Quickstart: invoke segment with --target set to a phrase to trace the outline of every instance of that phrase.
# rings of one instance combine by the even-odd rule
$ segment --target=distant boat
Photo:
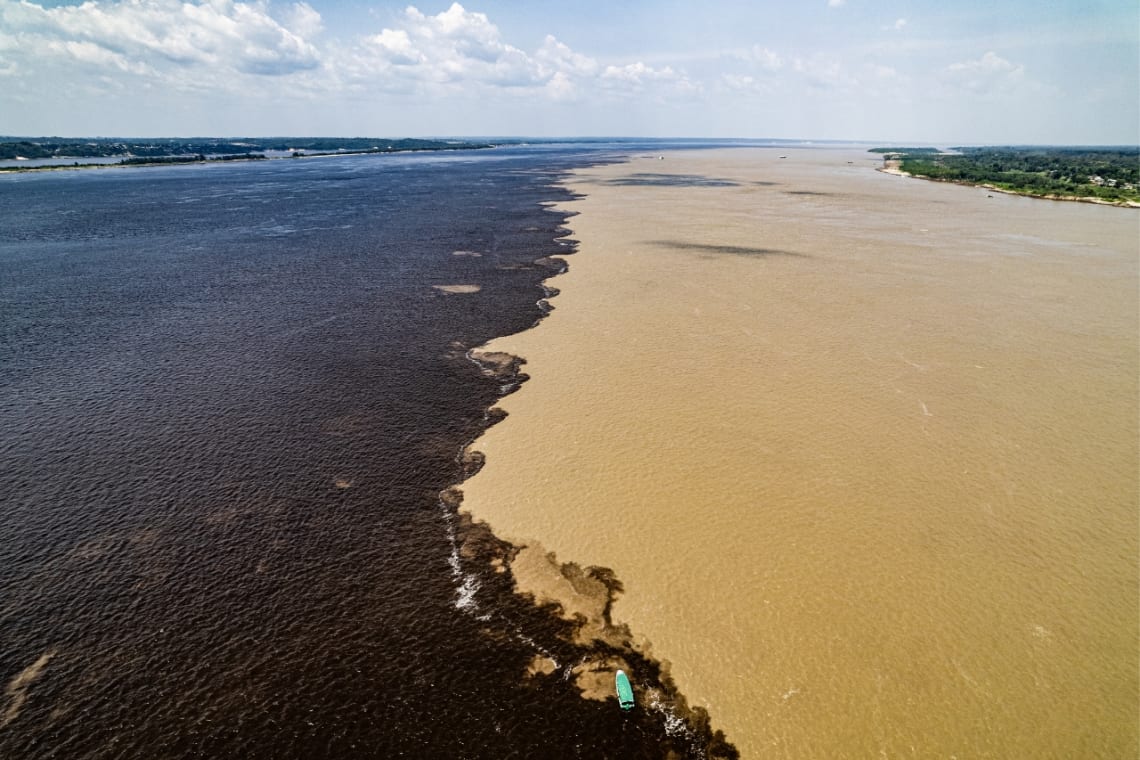
[[[632,688],[629,680],[623,670],[619,669],[616,674],[615,681],[619,704],[623,711],[631,710],[634,706],[634,698]]]

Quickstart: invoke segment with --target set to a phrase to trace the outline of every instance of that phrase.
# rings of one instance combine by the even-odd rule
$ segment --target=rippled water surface
[[[486,455],[486,468],[464,484],[464,505],[505,538],[556,553],[558,559],[611,567],[625,587],[612,615],[646,638],[690,701],[708,707],[717,727],[749,758],[1124,758],[1138,755],[1138,383],[1140,379],[1140,211],[1033,199],[881,174],[879,157],[838,149],[667,153],[576,172],[568,185],[585,196],[567,205],[579,250],[559,278],[555,312],[533,331],[493,341],[491,349],[527,356],[530,381],[501,404],[510,416],[473,444]],[[537,562],[519,582],[551,598],[564,598],[567,585]]]
[[[662,713],[621,717],[613,703],[583,700],[561,674],[583,651],[566,643],[564,623],[516,598],[494,573],[477,583],[478,562],[453,542],[459,523],[437,494],[463,474],[456,452],[487,424],[483,414],[503,389],[464,353],[494,336],[524,329],[540,317],[541,281],[559,266],[542,258],[569,248],[557,239],[564,216],[539,204],[568,197],[551,185],[560,169],[588,159],[569,151],[518,149],[475,154],[335,158],[236,165],[68,172],[0,177],[0,757],[411,757],[659,756],[671,740]],[[537,653],[556,663],[550,677],[526,675]]]

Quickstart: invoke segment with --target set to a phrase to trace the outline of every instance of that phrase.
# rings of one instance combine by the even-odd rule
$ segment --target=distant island
[[[12,161],[54,159],[73,159],[71,165],[57,161],[49,165],[10,166],[0,167],[0,171],[23,171],[41,169],[128,165],[174,164],[213,161],[256,160],[273,158],[406,152],[416,151],[468,150],[495,147],[489,143],[454,140],[363,138],[237,138],[233,139],[189,138],[138,139],[108,138],[80,139],[0,137],[0,160]],[[80,159],[102,159],[98,162],[81,163]],[[120,157],[121,161],[109,163],[104,159]]]
[[[976,185],[1003,192],[1053,199],[1109,203],[1117,205],[1140,206],[1140,147],[963,147],[944,150],[928,147],[874,148],[871,152],[884,154],[884,171],[935,180]]]

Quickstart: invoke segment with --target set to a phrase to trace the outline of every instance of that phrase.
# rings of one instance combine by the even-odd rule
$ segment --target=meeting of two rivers
[[[693,150],[590,144],[214,165],[43,172],[0,177],[0,757],[11,758],[1014,757],[1126,756],[1137,749],[1137,214],[1132,210],[1007,197],[877,173],[862,150]]]

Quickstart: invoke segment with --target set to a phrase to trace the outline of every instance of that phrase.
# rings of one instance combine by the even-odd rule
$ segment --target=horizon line
[[[195,140],[234,141],[240,140],[301,139],[358,140],[404,140],[409,139],[469,142],[473,141],[594,142],[608,141],[613,142],[760,142],[806,144],[836,144],[915,147],[951,147],[1102,148],[1140,148],[1140,143],[1076,143],[960,142],[944,140],[878,140],[861,138],[765,137],[646,136],[626,135],[570,135],[548,136],[520,135],[407,135],[402,136],[293,134],[237,135],[133,135],[83,135],[67,136],[58,135],[0,135],[0,142],[65,140],[71,141],[88,140],[98,141]]]

